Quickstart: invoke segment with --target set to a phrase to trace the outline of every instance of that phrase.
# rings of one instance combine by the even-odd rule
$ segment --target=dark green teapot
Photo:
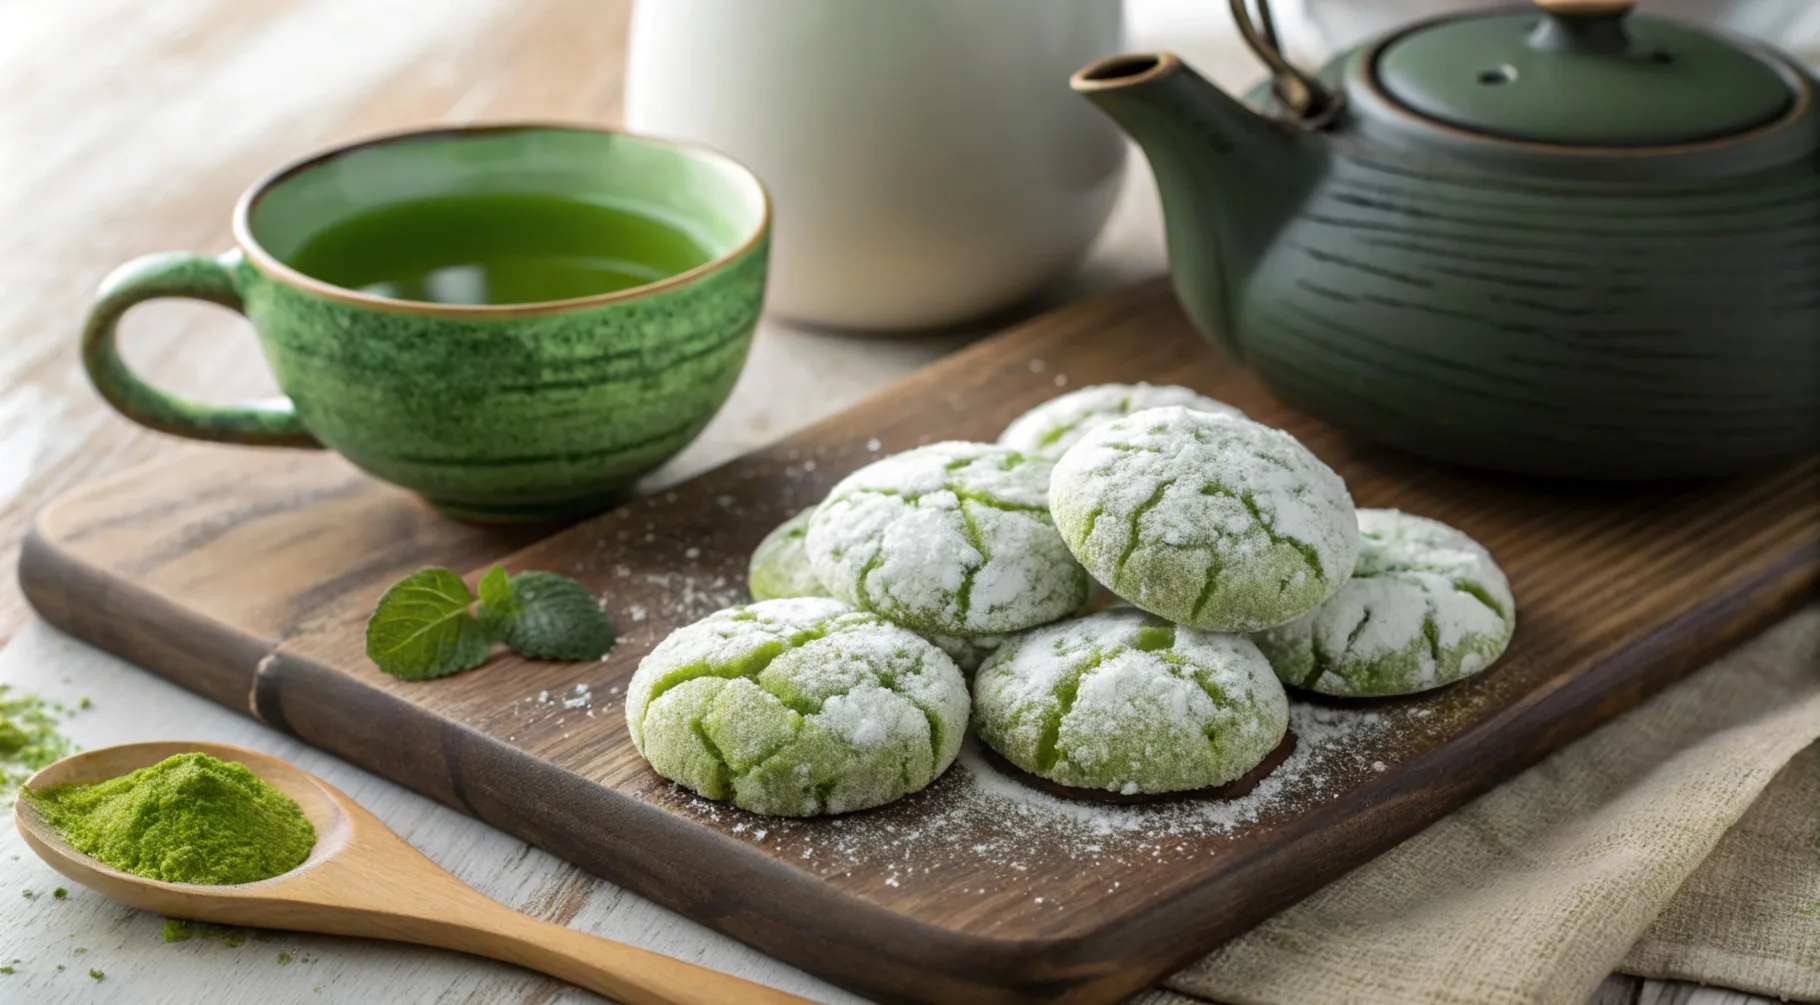
[[[1820,123],[1814,78],[1789,57],[1668,20],[1631,14],[1629,2],[1568,0],[1418,23],[1339,57],[1314,77],[1283,60],[1263,1],[1255,19],[1243,0],[1231,0],[1243,34],[1275,74],[1246,104],[1229,97],[1167,53],[1116,56],[1081,69],[1071,83],[1121,124],[1147,153],[1163,196],[1175,290],[1198,330],[1249,364],[1286,401],[1378,440],[1429,457],[1508,471],[1574,477],[1645,478],[1717,475],[1751,468],[1820,447]]]

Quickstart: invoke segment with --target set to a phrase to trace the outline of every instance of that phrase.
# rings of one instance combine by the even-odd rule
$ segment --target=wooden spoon
[[[240,763],[298,803],[315,828],[318,842],[305,862],[281,876],[249,884],[218,886],[168,883],[139,877],[101,864],[66,844],[21,794],[15,802],[15,824],[34,851],[60,873],[113,899],[166,916],[224,924],[284,929],[409,942],[484,956],[547,974],[630,1005],[723,1005],[734,1002],[768,1005],[812,1005],[806,999],[665,956],[534,919],[488,899],[422,855],[351,798],[302,769],[263,753],[230,745],[188,742],[151,742],[110,747],[78,754],[45,767],[26,783],[28,790],[66,783],[90,784],[117,777],[181,753],[198,752]]]

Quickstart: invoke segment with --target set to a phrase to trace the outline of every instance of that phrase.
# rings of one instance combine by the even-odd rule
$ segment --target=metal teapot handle
[[[1239,32],[1248,46],[1272,72],[1272,92],[1290,114],[1292,124],[1303,129],[1319,128],[1332,118],[1339,108],[1341,97],[1316,78],[1290,63],[1282,52],[1268,0],[1250,0],[1258,7],[1255,19],[1247,0],[1230,0],[1230,7]]]

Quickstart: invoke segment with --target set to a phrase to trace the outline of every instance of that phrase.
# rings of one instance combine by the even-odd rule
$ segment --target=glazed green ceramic
[[[1275,87],[1238,102],[1165,53],[1116,57],[1083,68],[1072,84],[1116,119],[1147,152],[1163,196],[1175,290],[1200,333],[1248,362],[1282,398],[1319,416],[1415,454],[1494,469],[1575,478],[1697,477],[1746,470],[1812,449],[1820,436],[1820,125],[1814,77],[1788,57],[1627,11],[1629,3],[1553,0],[1540,9],[1445,18],[1412,26],[1338,58],[1315,79],[1297,74],[1258,36],[1257,47],[1279,71]]]
[[[217,257],[162,253],[131,262],[106,278],[84,328],[84,363],[99,392],[129,419],[176,435],[231,443],[331,448],[371,474],[421,494],[445,512],[476,519],[529,519],[578,514],[601,508],[692,440],[722,405],[743,365],[762,301],[769,239],[769,205],[762,187],[746,169],[712,152],[602,130],[553,126],[513,126],[415,132],[354,144],[282,169],[250,189],[235,211],[237,249]],[[619,291],[529,304],[454,304],[395,299],[332,285],[287,265],[317,234],[411,201],[492,197],[554,197],[636,214],[687,236],[710,260],[674,275]],[[203,299],[240,311],[251,320],[285,398],[271,403],[225,406],[189,401],[153,387],[128,369],[115,349],[115,326],[130,306],[163,296]]]

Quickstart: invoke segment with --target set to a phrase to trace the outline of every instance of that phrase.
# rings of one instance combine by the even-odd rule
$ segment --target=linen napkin
[[[1698,981],[1796,1001],[1820,1001],[1820,744],[1800,753],[1720,842],[1715,851],[1682,886],[1664,912],[1651,925],[1618,969],[1638,976]]]
[[[1820,746],[1820,608],[1812,606],[1187,968],[1133,1002],[1187,1005],[1195,998],[1232,1005],[1581,1005],[1611,970],[1716,984],[1792,1000],[1820,1001]]]

